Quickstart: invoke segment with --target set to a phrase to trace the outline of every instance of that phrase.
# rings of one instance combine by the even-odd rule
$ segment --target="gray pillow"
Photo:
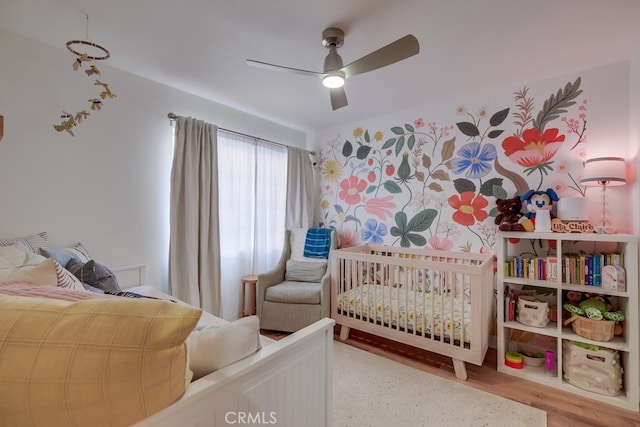
[[[285,280],[293,281],[316,282],[320,282],[327,269],[327,262],[309,261],[301,261],[289,260],[286,262],[285,275]]]
[[[103,291],[120,292],[122,291],[113,272],[105,266],[92,260],[85,263],[75,258],[72,258],[67,265],[67,269],[75,275],[82,282]]]

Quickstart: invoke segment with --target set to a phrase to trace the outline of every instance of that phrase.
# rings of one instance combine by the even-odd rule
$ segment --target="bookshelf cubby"
[[[568,391],[585,397],[635,411],[640,413],[640,372],[638,298],[638,237],[630,235],[616,234],[534,232],[499,232],[497,252],[497,331],[498,371],[504,373]],[[622,391],[615,397],[577,387],[569,383],[563,374],[563,352],[566,346],[564,342],[577,342],[619,352],[622,369]],[[624,313],[623,332],[609,341],[597,341],[588,339],[576,334],[570,326],[564,326],[562,321],[563,313],[562,307],[568,292],[579,292],[601,295],[614,301],[618,309]],[[531,326],[518,322],[516,313],[509,314],[509,290],[517,293],[526,290],[545,297],[551,309],[554,305],[557,310],[556,319],[543,326]],[[505,352],[518,351],[527,344],[512,338],[524,336],[540,338],[536,341],[547,343],[540,351],[553,350],[555,357],[555,372],[547,372],[544,365],[540,367],[529,366],[519,369],[507,366],[504,359]],[[602,267],[608,264],[623,265],[626,282],[625,288],[603,288]]]

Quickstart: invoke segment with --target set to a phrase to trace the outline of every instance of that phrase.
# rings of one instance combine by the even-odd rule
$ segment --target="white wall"
[[[0,146],[0,239],[47,231],[53,246],[65,246],[81,241],[97,261],[112,266],[138,263],[146,264],[147,283],[166,289],[167,279],[169,181],[172,152],[172,131],[167,118],[167,112],[200,118],[223,127],[289,145],[307,148],[306,134],[185,93],[114,68],[105,63],[95,63],[103,73],[97,78],[108,83],[118,98],[105,100],[103,110],[92,113],[86,121],[74,129],[75,137],[52,129],[63,109],[73,113],[88,108],[88,99],[96,96],[99,91],[93,84],[94,78],[72,69],[74,56],[62,48],[58,50],[0,29],[0,115],[4,116],[4,136]]]

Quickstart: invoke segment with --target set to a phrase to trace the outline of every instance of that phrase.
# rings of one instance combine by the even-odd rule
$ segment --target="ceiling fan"
[[[302,75],[320,77],[324,85],[330,89],[330,96],[333,111],[348,105],[345,91],[343,86],[346,79],[353,76],[378,69],[410,57],[419,53],[419,42],[413,35],[407,35],[345,66],[337,50],[344,42],[344,33],[341,29],[332,27],[324,30],[322,34],[322,44],[330,50],[325,59],[323,72],[317,72],[277,65],[249,59],[245,61],[250,65],[268,69],[287,71]]]

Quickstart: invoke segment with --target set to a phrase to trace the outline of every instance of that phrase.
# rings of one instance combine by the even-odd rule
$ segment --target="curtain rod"
[[[288,145],[268,140],[239,132],[223,128],[218,127],[219,130],[225,132],[254,139],[263,141],[287,148],[291,148]],[[179,116],[169,111],[168,115],[169,121],[173,121],[177,120]],[[312,155],[316,155],[315,151],[308,152]]]

